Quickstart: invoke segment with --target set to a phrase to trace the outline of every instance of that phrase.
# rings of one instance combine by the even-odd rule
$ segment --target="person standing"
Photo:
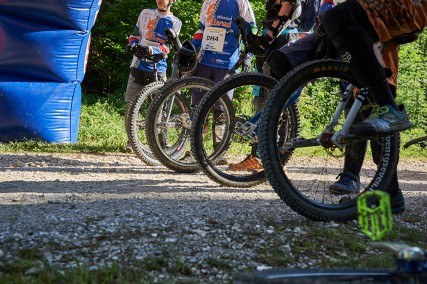
[[[335,8],[325,13],[323,21],[325,33],[339,52],[343,60],[349,63],[350,70],[354,77],[364,86],[375,101],[378,112],[373,111],[368,118],[355,124],[352,129],[352,133],[359,136],[370,135],[386,135],[396,132],[402,131],[411,127],[411,123],[403,105],[397,105],[395,100],[397,84],[395,84],[397,75],[399,43],[414,41],[427,24],[427,1],[423,0],[348,0]],[[405,209],[405,201],[398,183],[397,166],[391,179],[388,190],[391,200],[392,213],[402,213]],[[381,55],[374,43],[378,42],[386,43]],[[379,160],[379,150],[373,148],[372,152],[375,161]],[[336,193],[347,193],[346,187],[337,188]],[[354,175],[358,176],[360,168],[352,169]]]
[[[166,80],[167,63],[165,59],[156,63],[157,74],[155,74],[154,66],[153,62],[145,58],[147,54],[151,55],[160,54],[167,54],[171,51],[165,44],[167,38],[165,32],[165,28],[170,28],[178,35],[181,29],[182,24],[181,20],[174,16],[170,11],[171,7],[175,0],[156,0],[157,9],[143,9],[138,18],[134,29],[128,40],[127,50],[134,55],[131,62],[125,97],[127,108],[143,87],[152,82],[160,80]],[[133,152],[130,143],[128,140],[125,150],[127,152]]]
[[[255,27],[255,18],[252,7],[248,0],[205,0],[202,5],[199,20],[199,28],[195,33],[192,40],[192,44],[199,50],[199,57],[195,75],[209,79],[215,82],[222,81],[238,60],[239,56],[239,31],[235,21],[236,17],[240,16],[250,25]],[[215,148],[220,143],[224,121],[224,116],[222,111],[218,108],[213,111],[214,121],[212,127],[214,139],[213,143]],[[200,102],[206,91],[192,89],[192,106],[194,107]],[[227,94],[231,100],[233,94],[232,91]]]
[[[310,12],[308,11],[301,11],[301,0],[285,0],[281,1],[271,0],[267,0],[266,5],[267,12],[266,17],[267,28],[262,35],[257,37],[251,44],[251,50],[257,55],[256,62],[256,70],[264,73],[279,79],[295,67],[301,64],[314,59],[317,47],[318,39],[314,33],[309,33],[302,38],[297,25],[301,12]],[[262,162],[259,156],[258,144],[254,143],[250,154],[240,162],[229,165],[229,170],[236,171],[258,171],[263,169]],[[253,93],[253,103],[255,111],[259,111],[263,108],[267,98],[266,94],[255,85]],[[313,23],[323,13],[334,6],[332,0],[324,0],[322,4],[318,10],[318,14],[314,16]],[[306,6],[306,8],[314,8],[311,6]]]

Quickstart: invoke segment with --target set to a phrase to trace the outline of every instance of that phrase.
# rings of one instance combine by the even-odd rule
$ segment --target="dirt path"
[[[294,250],[295,242],[314,228],[333,228],[343,226],[359,237],[364,238],[353,221],[345,224],[312,222],[296,214],[283,204],[267,183],[252,189],[237,189],[220,187],[202,174],[178,174],[161,167],[146,166],[135,157],[123,154],[3,154],[0,158],[0,267],[17,259],[17,251],[23,248],[36,248],[43,262],[60,269],[76,266],[78,261],[95,270],[115,262],[125,266],[133,266],[148,258],[162,258],[183,264],[188,271],[180,273],[192,279],[220,282],[229,280],[233,272],[246,269],[261,269],[272,264],[262,258],[264,249],[267,257],[269,248],[276,248],[283,254],[289,255],[291,261],[282,265],[289,267],[310,267],[322,264],[322,258],[299,256]],[[403,160],[399,167],[401,186],[407,201],[407,212],[395,218],[398,222],[426,233],[427,205],[427,162],[418,160]],[[155,269],[146,275],[155,279],[173,279],[169,272],[162,269]]]

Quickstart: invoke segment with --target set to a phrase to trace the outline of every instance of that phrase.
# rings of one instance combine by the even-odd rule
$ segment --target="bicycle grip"
[[[243,17],[239,16],[235,18],[235,22],[243,39],[244,44],[246,45],[254,40],[254,36],[252,32],[251,26],[248,23]]]
[[[235,22],[239,30],[243,33],[247,32],[246,31],[246,26],[248,25],[244,18],[240,16],[238,16],[235,18]]]
[[[176,51],[180,50],[182,47],[182,45],[178,37],[175,32],[170,28],[169,27],[164,30],[165,34],[168,39],[168,40]]]

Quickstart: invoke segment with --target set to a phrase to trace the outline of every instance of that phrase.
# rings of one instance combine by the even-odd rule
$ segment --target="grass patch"
[[[56,283],[78,284],[85,283],[144,283],[151,282],[152,278],[145,276],[146,277],[141,276],[141,271],[133,269],[131,270],[128,269],[124,270],[114,263],[111,267],[104,268],[97,270],[93,270],[86,266],[79,266],[74,269],[57,270],[46,266],[40,271],[34,270],[30,270],[36,263],[18,261],[13,265],[7,267],[9,271],[0,270],[0,283],[41,283],[45,284]]]
[[[212,267],[215,267],[224,270],[229,270],[229,272],[232,268],[232,265],[228,262],[230,261],[220,258],[208,258],[207,263],[209,265]]]
[[[282,240],[275,235],[264,234],[262,238],[266,241],[264,245],[255,249],[257,255],[255,261],[270,266],[277,268],[285,268],[303,263],[307,265],[312,260],[316,260],[308,267],[337,268],[394,268],[395,264],[394,257],[390,251],[374,249],[369,244],[371,239],[360,233],[359,228],[352,223],[347,223],[331,227],[327,223],[309,222],[302,226],[301,223],[288,222],[286,225],[275,226],[275,231],[279,234],[287,234],[286,238]],[[386,235],[383,241],[405,243],[412,246],[417,246],[423,248],[427,248],[427,241],[424,230],[420,227],[410,228],[398,224],[394,224],[394,228],[390,233]],[[288,243],[290,247],[290,251],[285,250]],[[302,229],[303,233],[298,233],[296,229]]]
[[[50,153],[73,152],[94,153],[113,152],[117,152],[121,151],[126,143],[127,139],[124,127],[124,117],[125,103],[120,93],[115,96],[107,97],[84,95],[82,101],[78,139],[77,144],[47,143],[42,141],[32,140],[21,142],[0,143],[0,152],[46,152]]]
[[[370,240],[360,232],[358,227],[352,222],[335,225],[319,222],[304,222],[292,221],[284,224],[269,218],[265,218],[265,225],[275,226],[275,232],[271,234],[256,234],[257,240],[264,240],[263,244],[253,247],[255,255],[252,261],[278,269],[298,266],[305,263],[312,268],[318,267],[329,268],[394,268],[394,259],[391,252],[374,249],[369,246]],[[152,283],[158,281],[162,283],[198,283],[203,282],[203,275],[193,274],[193,268],[199,271],[203,268],[207,270],[215,269],[232,274],[236,268],[232,265],[239,255],[221,255],[208,257],[203,263],[192,263],[178,256],[178,252],[164,250],[160,256],[149,256],[139,260],[134,260],[131,264],[123,263],[114,263],[107,267],[95,268],[85,265],[80,265],[77,260],[69,259],[77,264],[76,268],[69,268],[60,270],[49,266],[43,259],[43,253],[35,248],[26,248],[16,252],[17,257],[12,261],[0,260],[3,264],[0,268],[0,283]],[[396,242],[404,242],[410,245],[422,247],[427,247],[424,230],[419,226],[413,228],[395,222],[393,230],[382,240]],[[249,231],[243,233],[247,235],[254,232]],[[284,234],[287,236],[282,238],[278,237]],[[158,278],[161,274],[165,278]],[[247,267],[246,271],[252,270]]]
[[[290,264],[294,262],[294,257],[280,249],[277,245],[278,244],[274,244],[272,245],[268,245],[264,246],[256,252],[258,253],[255,259],[255,261],[256,261],[265,265],[275,267],[288,267],[289,265]]]
[[[21,152],[74,153],[78,152],[87,153],[95,153],[118,152],[122,151],[127,139],[124,127],[124,119],[125,103],[121,92],[107,97],[83,95],[81,111],[78,140],[76,144],[48,143],[42,141],[32,140],[21,142],[0,143],[0,152]],[[401,157],[410,157],[419,158],[427,160],[427,149],[423,149],[418,145],[414,145],[406,149],[401,149],[400,153]],[[401,137],[402,145],[411,139],[425,134],[422,128],[414,128],[402,133]],[[241,102],[238,108],[245,113],[253,112],[252,98],[247,97],[248,95],[244,92],[244,99],[240,98]],[[237,143],[236,149],[229,149],[234,153],[248,153],[251,148],[246,144]],[[301,155],[308,154],[311,150],[305,148]],[[209,131],[207,137],[208,141],[212,140],[209,126]],[[295,155],[300,155],[296,152]]]

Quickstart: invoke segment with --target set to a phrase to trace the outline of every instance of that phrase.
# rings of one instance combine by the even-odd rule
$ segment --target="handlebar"
[[[166,28],[165,30],[165,34],[167,38],[167,42],[171,44],[174,50],[177,51],[181,50],[183,48],[181,43],[178,37],[174,31],[170,28]],[[147,54],[143,57],[145,58],[156,63],[162,60],[167,59],[168,55],[164,53],[159,53],[161,54],[152,54],[154,55]],[[136,46],[132,48],[132,53],[134,53]]]
[[[239,16],[235,18],[235,22],[237,26],[239,31],[242,38],[242,42],[244,44],[246,51],[249,45],[249,41],[252,41],[254,35],[253,34],[250,26],[243,17]]]
[[[176,35],[175,31],[174,31],[170,28],[166,28],[164,32],[165,32],[167,38],[167,42],[170,43],[175,51],[179,51],[182,47],[182,45],[180,41],[178,36]]]
[[[152,62],[156,63],[167,58],[168,56],[167,54],[161,53],[159,54],[145,54],[144,57],[145,58],[148,60],[152,61]],[[132,54],[135,54],[136,48],[137,50],[137,45],[134,45],[131,50]]]
[[[238,59],[234,66],[230,69],[228,73],[229,75],[234,74],[235,74],[237,69],[243,64],[249,52],[248,50],[249,42],[250,41],[252,41],[253,34],[250,26],[243,17],[239,16],[235,18],[235,22],[239,31],[240,35],[240,37],[245,48],[241,51]]]
[[[169,28],[165,28],[165,33],[168,39],[168,42],[176,52],[180,52],[182,54],[186,56],[191,56],[195,55],[193,50],[191,50],[183,46],[179,38],[173,30]]]

